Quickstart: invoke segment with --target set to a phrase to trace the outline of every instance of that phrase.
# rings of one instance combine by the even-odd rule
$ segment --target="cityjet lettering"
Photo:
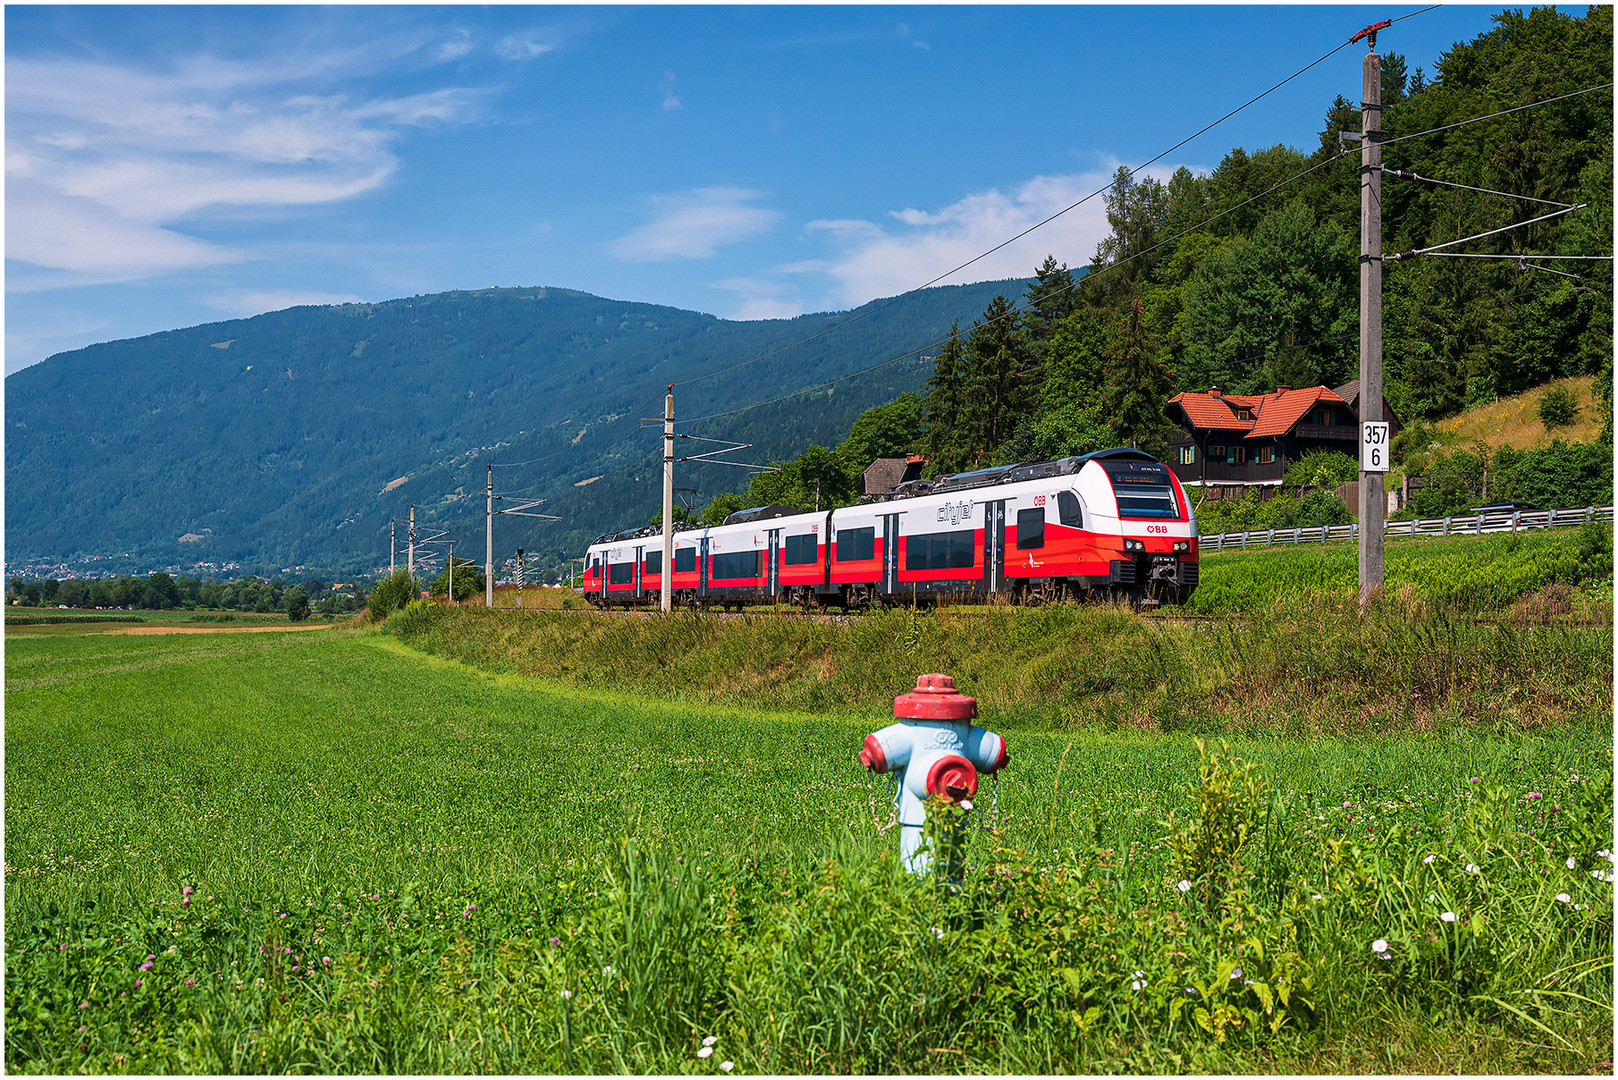
[[[974,504],[968,501],[964,501],[957,503],[946,503],[939,506],[936,520],[941,523],[947,521],[952,525],[957,524],[964,520],[970,520]]]

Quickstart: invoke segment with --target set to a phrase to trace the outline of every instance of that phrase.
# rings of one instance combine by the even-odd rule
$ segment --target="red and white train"
[[[832,606],[850,610],[877,604],[980,600],[995,595],[1032,603],[1096,595],[1135,602],[1183,603],[1197,586],[1198,542],[1194,511],[1174,472],[1149,454],[1126,447],[1041,463],[1006,466],[907,483],[880,501],[814,513],[776,505],[732,513],[721,526],[680,528],[674,535],[672,592],[677,605],[735,608],[762,603],[790,603],[814,609]],[[583,594],[599,607],[659,604],[663,568],[661,528],[656,526],[602,536],[587,549]]]

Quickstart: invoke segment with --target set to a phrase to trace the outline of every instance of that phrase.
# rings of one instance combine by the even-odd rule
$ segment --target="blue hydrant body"
[[[901,855],[909,872],[920,875],[928,871],[932,854],[920,849],[926,816],[925,800],[933,794],[960,804],[976,796],[979,771],[993,774],[1008,763],[1009,755],[1004,738],[969,722],[976,717],[975,699],[957,693],[951,676],[933,673],[919,677],[915,691],[895,699],[894,714],[898,721],[866,737],[858,760],[876,773],[896,772],[899,792],[896,800],[897,820],[901,827]]]

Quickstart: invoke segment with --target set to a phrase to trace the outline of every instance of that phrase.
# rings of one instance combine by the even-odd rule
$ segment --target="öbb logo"
[[[958,524],[963,520],[970,519],[972,511],[972,503],[965,501],[957,503],[946,503],[939,506],[937,513],[937,521],[941,523],[947,521],[952,525]]]

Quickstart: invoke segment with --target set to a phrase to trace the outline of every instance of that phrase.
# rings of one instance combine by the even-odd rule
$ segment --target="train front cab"
[[[1171,469],[1147,455],[1130,456],[1120,455],[1095,461],[1105,478],[1108,497],[1098,500],[1113,522],[1121,545],[1110,561],[1109,579],[1116,589],[1128,595],[1179,604],[1188,599],[1199,581],[1199,555],[1195,517],[1188,497]]]

